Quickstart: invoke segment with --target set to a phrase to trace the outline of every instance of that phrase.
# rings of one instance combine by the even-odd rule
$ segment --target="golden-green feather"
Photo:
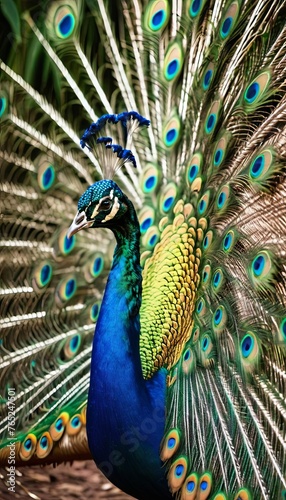
[[[86,435],[86,411],[92,339],[114,250],[113,236],[106,229],[66,237],[79,197],[95,180],[112,177],[136,207],[141,233],[141,262],[143,270],[142,304],[140,310],[140,357],[144,379],[149,380],[163,367],[167,372],[165,434],[159,452],[164,465],[171,494],[183,500],[200,499],[273,500],[286,498],[286,435],[286,302],[285,279],[286,208],[285,199],[286,134],[286,0],[245,0],[131,1],[111,2],[99,0],[29,2],[1,1],[0,92],[0,221],[0,384],[0,461],[5,467],[14,441],[16,464],[53,463],[91,458]],[[132,119],[129,130],[107,123],[105,133],[133,153],[138,169],[127,161],[121,169],[110,165],[111,154],[99,147],[80,148],[80,139],[85,129],[102,115],[134,110],[150,120],[150,126],[133,134],[137,121]]]

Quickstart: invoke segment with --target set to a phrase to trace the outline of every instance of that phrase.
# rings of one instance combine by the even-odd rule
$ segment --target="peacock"
[[[38,3],[25,0],[1,0],[0,69],[1,185],[0,374],[1,385],[0,462],[10,473],[10,488],[18,465],[47,464],[92,459],[111,482],[138,500],[262,500],[286,499],[286,330],[285,255],[286,233],[285,176],[286,159],[286,0],[118,0],[46,0]]]

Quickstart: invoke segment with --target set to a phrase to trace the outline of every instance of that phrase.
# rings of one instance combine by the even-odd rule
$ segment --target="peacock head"
[[[68,238],[82,229],[91,227],[95,228],[102,227],[107,227],[111,229],[118,228],[120,225],[120,220],[122,217],[128,210],[130,202],[114,181],[110,180],[102,180],[95,183],[88,188],[79,199],[78,206],[78,211],[67,233]]]

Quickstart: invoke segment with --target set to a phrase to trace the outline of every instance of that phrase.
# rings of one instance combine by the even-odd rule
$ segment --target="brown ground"
[[[105,499],[116,500],[131,500],[133,498],[123,493],[109,482],[98,470],[92,461],[80,462],[76,460],[71,467],[70,464],[62,464],[55,468],[52,465],[43,467],[37,466],[18,468],[17,473],[17,481],[20,483],[16,485],[15,493],[9,492],[5,480],[7,478],[5,469],[0,469],[0,500],[24,499],[29,500],[101,500]]]

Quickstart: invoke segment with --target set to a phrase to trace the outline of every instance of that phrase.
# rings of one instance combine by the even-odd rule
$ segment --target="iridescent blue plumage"
[[[139,339],[140,331],[139,310],[141,303],[141,274],[139,241],[140,235],[139,223],[133,205],[113,181],[102,180],[92,185],[79,200],[78,208],[80,213],[88,210],[87,221],[97,204],[100,208],[100,200],[110,197],[114,204],[118,201],[119,205],[112,218],[105,222],[107,212],[97,211],[92,223],[92,227],[109,227],[114,233],[117,244],[96,327],[93,345],[91,368],[91,374],[87,413],[87,431],[90,450],[97,465],[115,485],[139,499],[165,499],[170,497],[164,470],[159,456],[160,444],[164,433],[165,411],[166,370],[160,370],[149,382],[143,379],[139,350]],[[139,475],[142,479],[145,489],[137,479]],[[112,212],[111,205],[107,211]]]

